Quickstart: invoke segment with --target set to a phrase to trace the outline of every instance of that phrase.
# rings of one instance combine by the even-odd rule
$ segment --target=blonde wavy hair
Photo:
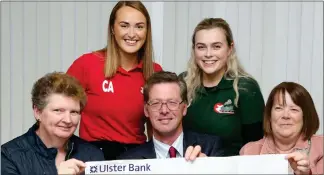
[[[223,29],[229,47],[233,47],[231,53],[228,58],[226,66],[227,68],[223,77],[228,80],[234,80],[233,85],[234,90],[236,95],[234,102],[235,106],[238,107],[239,92],[238,91],[238,84],[239,78],[245,77],[246,78],[254,78],[246,72],[245,72],[243,68],[239,62],[236,53],[235,45],[231,45],[234,43],[233,38],[232,32],[229,25],[226,21],[221,18],[206,18],[200,22],[196,27],[192,36],[192,40],[191,57],[188,63],[188,68],[186,76],[184,78],[188,88],[188,101],[194,101],[196,97],[196,90],[202,86],[202,80],[203,72],[198,66],[195,60],[194,52],[195,44],[195,37],[197,32],[201,30],[219,28]]]
[[[145,16],[147,24],[146,40],[144,44],[140,50],[139,50],[137,55],[139,60],[143,60],[143,74],[145,81],[149,77],[154,73],[153,60],[153,46],[152,41],[151,20],[149,14],[146,8],[141,1],[119,1],[112,10],[109,20],[108,27],[108,38],[107,43],[108,43],[106,47],[95,52],[100,52],[105,53],[105,61],[104,74],[106,78],[110,78],[115,75],[120,64],[120,54],[119,56],[120,49],[116,41],[112,30],[115,22],[116,16],[117,11],[122,7],[127,6],[135,9],[141,12]]]

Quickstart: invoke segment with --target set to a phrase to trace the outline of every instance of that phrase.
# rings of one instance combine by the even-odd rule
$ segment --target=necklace
[[[304,148],[295,148],[294,151],[302,152],[306,153],[307,156],[309,156],[311,145],[311,141],[312,140],[308,139],[308,147]]]
[[[309,155],[311,146],[311,141],[312,140],[308,139],[308,147],[304,148],[291,148],[291,149],[287,151],[283,151],[276,147],[275,148],[278,153],[285,154],[295,152],[295,151],[302,152],[306,153],[307,157]]]

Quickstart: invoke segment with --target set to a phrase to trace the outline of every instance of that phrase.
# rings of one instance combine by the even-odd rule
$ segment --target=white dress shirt
[[[156,153],[156,157],[159,159],[168,158],[170,158],[169,152],[170,146],[155,139],[154,135],[153,134],[153,138],[154,148]],[[172,145],[177,151],[176,153],[176,157],[183,157],[183,131],[174,142]]]

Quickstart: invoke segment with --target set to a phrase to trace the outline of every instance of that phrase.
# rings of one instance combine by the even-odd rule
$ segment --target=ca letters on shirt
[[[104,80],[102,84],[103,93],[104,92],[110,92],[114,93],[114,89],[112,81]]]

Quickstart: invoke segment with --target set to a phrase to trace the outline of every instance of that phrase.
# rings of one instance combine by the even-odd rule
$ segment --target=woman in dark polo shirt
[[[188,70],[180,75],[183,77],[188,87],[188,97],[191,101],[186,115],[183,120],[184,129],[191,130],[202,133],[217,135],[222,137],[227,145],[226,156],[239,155],[239,150],[245,143],[261,139],[263,135],[262,125],[264,105],[264,100],[261,91],[257,82],[247,73],[243,69],[240,65],[237,58],[232,33],[230,27],[226,21],[220,18],[209,18],[202,20],[196,27],[192,39],[192,55],[189,64]]]

